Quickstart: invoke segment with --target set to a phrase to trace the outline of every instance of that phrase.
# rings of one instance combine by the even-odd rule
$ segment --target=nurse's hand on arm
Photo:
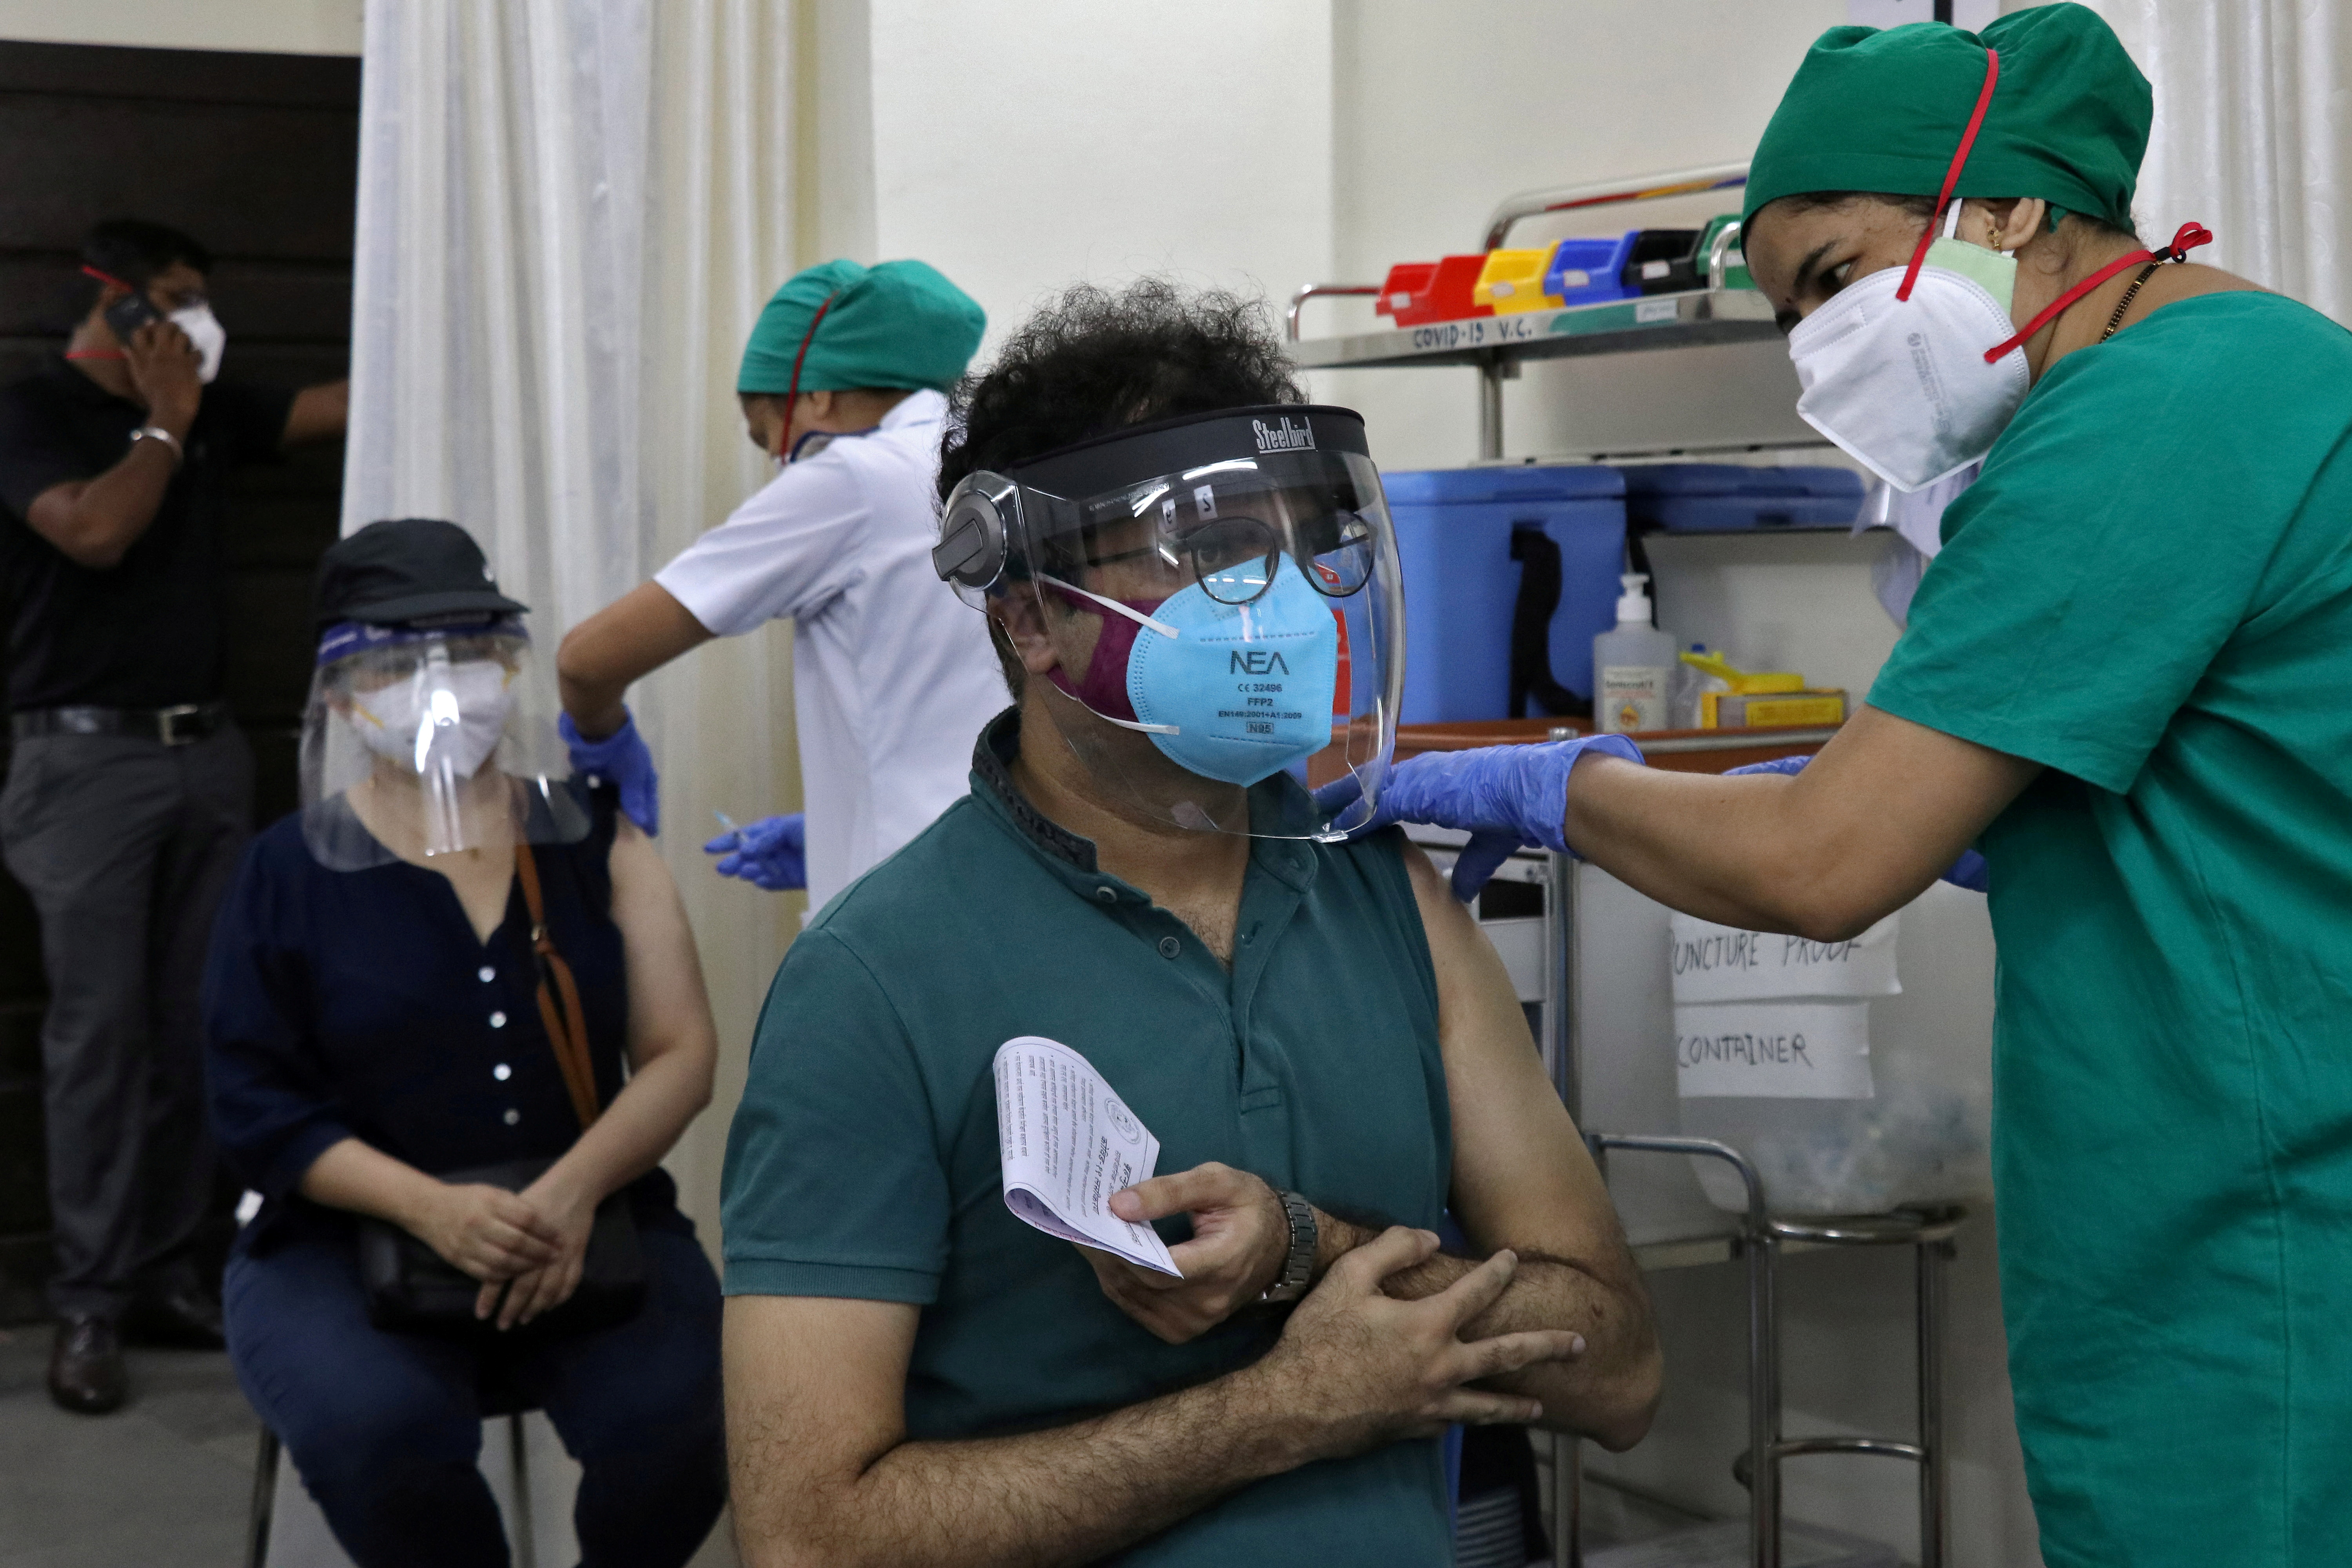
[[[650,755],[623,700],[629,685],[713,637],[679,601],[656,583],[647,581],[570,630],[558,648],[557,666],[563,711],[560,725],[577,771],[611,776],[620,787],[624,812],[647,834],[658,831],[657,779]]]
[[[1467,902],[1511,855],[1523,847],[1570,849],[1560,831],[1568,782],[1580,763],[1612,755],[1639,765],[1642,756],[1631,740],[1612,733],[1528,745],[1496,746],[1417,755],[1393,766],[1369,822],[1350,831],[1355,837],[1397,822],[1431,824],[1465,831],[1471,836],[1457,856],[1451,880],[1456,899]],[[1326,813],[1335,812],[1360,795],[1360,785],[1352,773],[1316,791],[1317,805]]]
[[[1664,773],[1601,758],[1577,771],[1567,790],[1566,836],[1585,857],[1660,903],[1724,924],[1832,941],[1848,939],[1912,900],[1948,870],[1981,832],[2034,778],[2042,764],[1983,747],[1864,705],[1802,772],[1791,776],[1717,776]]]
[[[1647,1298],[1601,1178],[1542,1068],[1508,974],[1492,944],[1418,848],[1404,848],[1436,975],[1454,1157],[1450,1209],[1480,1256],[1513,1249],[1517,1262],[1510,1283],[1465,1330],[1465,1338],[1547,1331],[1576,1333],[1580,1355],[1528,1367],[1494,1385],[1542,1401],[1545,1426],[1584,1433],[1615,1449],[1632,1446],[1646,1430],[1657,1397],[1662,1366]],[[1170,1253],[1184,1277],[1177,1280],[1083,1247],[1109,1299],[1161,1339],[1181,1343],[1250,1304],[1277,1277],[1288,1246],[1288,1226],[1271,1186],[1255,1175],[1214,1163],[1142,1183],[1112,1197],[1113,1212],[1138,1222],[1189,1212],[1194,1235]],[[1435,1253],[1385,1281],[1388,1295],[1417,1300],[1449,1289],[1481,1268],[1478,1259]],[[1318,1209],[1318,1278],[1381,1233]]]
[[[1450,1423],[1527,1422],[1539,1414],[1534,1399],[1469,1386],[1577,1353],[1571,1334],[1531,1331],[1480,1339],[1465,1328],[1488,1312],[1511,1281],[1515,1260],[1498,1255],[1424,1300],[1394,1300],[1381,1286],[1429,1260],[1437,1238],[1398,1226],[1347,1255],[1297,1307],[1274,1349],[1255,1363],[1209,1382],[1066,1426],[1007,1436],[941,1442],[909,1440],[905,1426],[906,1377],[920,1309],[885,1301],[737,1295],[727,1301],[724,1350],[733,1507],[746,1568],[1085,1563],[1171,1526],[1229,1491],[1318,1459],[1356,1453],[1401,1437],[1434,1436]]]

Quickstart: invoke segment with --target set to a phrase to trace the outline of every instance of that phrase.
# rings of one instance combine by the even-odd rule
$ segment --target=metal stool
[[[512,1546],[514,1568],[536,1568],[536,1540],[531,1518],[524,1416],[536,1406],[502,1386],[489,1385],[483,1393],[483,1414],[486,1419],[502,1419],[507,1438],[509,1476],[516,1517],[509,1521],[509,1534]],[[282,1446],[275,1432],[264,1422],[259,1435],[249,1516],[245,1568],[267,1568]]]
[[[1957,1252],[1951,1237],[1967,1214],[1962,1206],[1906,1209],[1882,1215],[1816,1219],[1773,1217],[1769,1223],[1769,1244],[1776,1248],[1790,1242],[1810,1247],[1912,1247],[1915,1250],[1917,1442],[1864,1436],[1786,1437],[1779,1436],[1780,1372],[1773,1367],[1771,1425],[1776,1439],[1766,1448],[1775,1468],[1782,1458],[1818,1454],[1857,1454],[1906,1459],[1917,1466],[1921,1568],[1942,1568],[1948,1552],[1948,1463],[1943,1441],[1942,1360],[1944,1266]],[[1733,1474],[1742,1486],[1754,1489],[1753,1451],[1746,1451],[1734,1460]],[[1776,1479],[1770,1488],[1777,1508],[1779,1486]]]
[[[1768,1211],[1756,1167],[1737,1149],[1718,1141],[1690,1137],[1587,1133],[1584,1138],[1605,1178],[1612,1152],[1696,1156],[1726,1162],[1739,1174],[1748,1204],[1728,1256],[1744,1263],[1747,1279],[1749,1445],[1734,1461],[1733,1475],[1749,1492],[1749,1559],[1753,1568],[1782,1568],[1780,1462],[1801,1455],[1843,1453],[1903,1458],[1917,1465],[1922,1568],[1943,1568],[1948,1550],[1947,1457],[1942,1429],[1943,1268],[1956,1252],[1951,1238],[1967,1214],[1960,1206],[1904,1210],[1883,1215],[1814,1220],[1772,1216]],[[1787,1439],[1783,1432],[1777,1273],[1782,1248],[1907,1246],[1915,1247],[1918,1441],[1836,1436]],[[1580,1564],[1580,1476],[1576,1439],[1561,1435],[1553,1447],[1555,1553],[1559,1563]]]

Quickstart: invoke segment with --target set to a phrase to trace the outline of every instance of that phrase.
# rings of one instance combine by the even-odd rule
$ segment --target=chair
[[[538,1539],[533,1515],[525,1417],[536,1406],[495,1380],[487,1380],[481,1392],[485,1422],[500,1426],[506,1437],[505,1472],[511,1502],[507,1530],[512,1545],[514,1568],[537,1568]],[[275,1432],[264,1422],[258,1437],[245,1562],[246,1568],[268,1568],[282,1447]],[[485,1452],[485,1469],[494,1459]]]

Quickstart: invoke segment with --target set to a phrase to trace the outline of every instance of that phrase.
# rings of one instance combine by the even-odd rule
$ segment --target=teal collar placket
[[[1230,968],[1219,962],[1190,927],[1133,886],[1100,868],[1094,842],[1069,832],[1036,810],[1015,786],[1009,771],[1019,740],[1018,710],[1013,709],[991,721],[975,753],[972,796],[1078,897],[1097,905],[1225,1015],[1234,1050],[1242,1138],[1254,1169],[1276,1181],[1291,1181],[1292,1156],[1278,1038],[1253,1038],[1251,1021],[1255,990],[1285,933],[1313,889],[1318,860],[1306,841],[1267,837],[1254,841],[1244,879]],[[1254,822],[1303,823],[1310,811],[1304,791],[1286,775],[1279,774],[1251,790]]]

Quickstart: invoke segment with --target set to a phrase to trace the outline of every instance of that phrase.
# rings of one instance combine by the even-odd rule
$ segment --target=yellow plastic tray
[[[1559,297],[1544,294],[1542,284],[1554,247],[1500,249],[1490,252],[1473,291],[1474,303],[1490,306],[1496,313],[1513,313],[1560,307],[1564,302]]]

